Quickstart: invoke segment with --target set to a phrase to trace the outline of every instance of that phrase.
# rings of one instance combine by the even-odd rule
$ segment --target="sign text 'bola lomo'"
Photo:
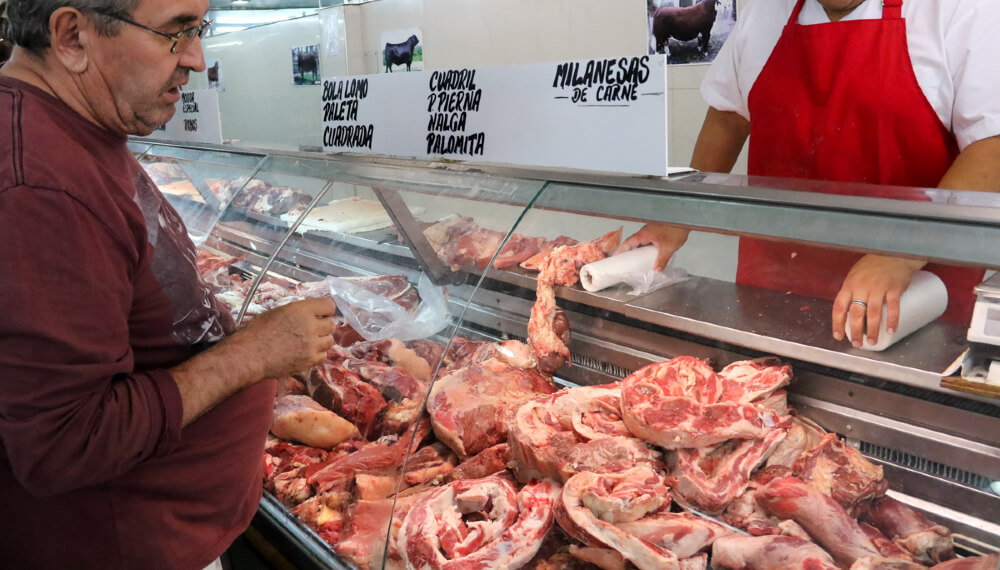
[[[368,97],[368,78],[354,78],[331,81],[326,79],[323,83],[323,105],[324,123],[357,121],[360,102]],[[374,124],[329,125],[324,126],[323,138],[324,146],[332,146],[350,148],[366,148],[371,149],[374,136]]]

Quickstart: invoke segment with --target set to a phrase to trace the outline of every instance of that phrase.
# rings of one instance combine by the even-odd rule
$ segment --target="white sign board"
[[[222,144],[222,136],[218,92],[215,88],[202,90],[182,91],[180,100],[176,103],[176,112],[169,122],[151,134],[150,138],[173,141]]]
[[[667,114],[665,56],[652,56],[535,64],[493,68],[476,68],[400,74],[385,74],[324,79],[322,92],[323,144],[324,151],[364,152],[398,156],[435,158],[614,171],[639,174],[662,175],[667,173]]]

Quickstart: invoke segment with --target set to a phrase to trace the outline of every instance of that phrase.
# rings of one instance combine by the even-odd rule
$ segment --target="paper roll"
[[[598,291],[615,285],[623,281],[622,276],[631,273],[644,273],[653,269],[657,255],[657,248],[653,246],[646,246],[582,266],[580,274],[581,282],[584,289],[590,292]]]
[[[944,314],[948,301],[947,290],[942,280],[932,273],[925,271],[917,271],[909,286],[900,298],[900,307],[899,322],[896,332],[890,335],[886,332],[887,320],[887,307],[883,305],[881,324],[878,336],[878,343],[871,345],[866,342],[862,345],[863,350],[882,351]],[[847,338],[851,341],[851,314],[847,316]]]

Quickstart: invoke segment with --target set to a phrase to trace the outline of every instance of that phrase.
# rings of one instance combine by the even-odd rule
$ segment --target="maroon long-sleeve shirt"
[[[160,195],[126,147],[126,139],[90,123],[55,98],[25,83],[0,77],[0,568],[200,569],[220,554],[250,521],[260,497],[263,442],[267,432],[274,392],[273,382],[261,382],[233,396],[182,430],[180,392],[167,370],[224,336],[233,325],[196,273],[193,247],[177,214]]]

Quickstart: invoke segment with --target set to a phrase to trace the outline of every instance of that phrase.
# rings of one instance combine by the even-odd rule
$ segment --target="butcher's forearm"
[[[985,191],[994,192],[1000,191],[1000,135],[972,143],[961,152],[940,182],[938,187],[943,189]]]
[[[727,173],[731,171],[741,152],[750,131],[750,123],[736,112],[721,111],[711,106],[707,113],[696,143],[690,166],[698,170],[708,172],[722,172]]]

